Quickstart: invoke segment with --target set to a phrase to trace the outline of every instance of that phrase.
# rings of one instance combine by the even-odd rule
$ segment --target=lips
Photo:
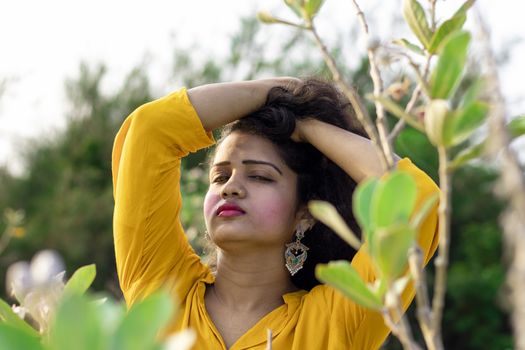
[[[230,217],[239,216],[245,214],[245,211],[241,209],[238,205],[231,203],[227,203],[220,206],[219,207],[216,212],[216,215],[220,217]]]

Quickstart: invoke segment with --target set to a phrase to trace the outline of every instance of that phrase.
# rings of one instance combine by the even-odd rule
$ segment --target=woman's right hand
[[[265,103],[269,90],[274,87],[279,86],[285,87],[294,85],[300,82],[299,79],[291,77],[277,77],[279,78],[262,79],[258,80],[235,82],[210,84],[188,89],[188,96],[198,115],[201,120],[203,126],[207,131],[211,131],[245,116],[254,111]]]

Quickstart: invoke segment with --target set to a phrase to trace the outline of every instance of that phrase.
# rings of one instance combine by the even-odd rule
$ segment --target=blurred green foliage
[[[111,93],[102,92],[101,85],[107,72],[105,67],[82,64],[77,77],[65,83],[70,107],[66,129],[30,142],[22,154],[26,171],[20,176],[11,175],[6,168],[0,168],[0,212],[6,208],[23,209],[26,213],[26,237],[12,241],[9,247],[0,257],[0,285],[3,289],[7,265],[19,260],[27,260],[41,248],[54,248],[63,255],[69,272],[79,266],[96,263],[99,275],[93,287],[120,296],[115,269],[112,235],[112,218],[111,149],[114,136],[124,118],[139,105],[154,98],[145,66],[140,66],[130,72],[120,87]],[[498,297],[502,287],[505,272],[501,259],[501,232],[497,220],[502,206],[492,193],[496,171],[481,164],[466,166],[454,176],[451,261],[443,329],[447,349],[503,349],[512,346],[509,322]],[[231,38],[229,55],[224,58],[210,58],[196,63],[196,49],[175,48],[174,52],[171,79],[177,86],[194,86],[210,82],[252,78],[271,75],[303,76],[308,75],[328,76],[328,72],[310,40],[298,32],[277,39],[261,29],[256,19],[242,19],[239,32]],[[207,185],[206,167],[196,167],[206,162],[206,150],[191,155],[183,161],[182,191],[184,198],[182,220],[194,248],[200,253],[204,253],[202,201]],[[408,156],[433,178],[437,180],[437,157],[434,149],[423,135],[413,129],[405,129],[396,140],[396,151],[401,156]],[[353,78],[352,82],[362,94],[371,90],[367,59],[352,57],[351,62],[357,62],[351,71],[348,64],[340,65],[347,68],[345,75]],[[400,349],[397,340],[390,338],[383,348]],[[338,60],[345,60],[340,46],[331,51]],[[276,50],[264,50],[269,41]],[[268,51],[279,53],[273,57]],[[0,224],[0,233],[5,228]]]

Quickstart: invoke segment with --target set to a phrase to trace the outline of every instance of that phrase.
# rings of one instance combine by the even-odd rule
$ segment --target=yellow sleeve
[[[160,99],[146,104],[133,112],[124,122],[115,139],[112,158],[113,186],[115,203],[113,225],[117,270],[121,287],[128,305],[150,293],[171,277],[175,278],[177,294],[182,298],[196,281],[205,274],[209,273],[187,241],[179,219],[179,213],[181,208],[180,181],[180,159],[188,154],[213,143],[213,137],[203,129],[201,122],[189,100],[185,88]]]
[[[382,315],[375,311],[359,306],[331,288],[326,288],[325,295],[326,300],[330,300],[332,310],[339,314],[334,317],[339,325],[345,324],[346,329],[341,331],[349,338],[351,345],[350,349],[379,349],[389,333],[389,329],[384,323]],[[417,184],[418,194],[416,205],[416,210],[420,208],[427,198],[439,192],[439,188],[429,176],[415,166],[409,159],[405,158],[399,161],[397,168],[405,171],[412,175]],[[438,246],[437,211],[437,203],[430,212],[420,229],[418,243],[424,254],[425,265],[429,261]],[[353,258],[352,265],[366,282],[372,283],[376,278],[372,263],[362,247]],[[401,297],[404,310],[408,308],[415,295],[413,285],[409,284],[406,288]],[[329,290],[333,291],[334,295],[327,295]]]

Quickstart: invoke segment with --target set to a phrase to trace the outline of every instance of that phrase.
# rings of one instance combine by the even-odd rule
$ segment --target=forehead
[[[217,147],[213,161],[213,163],[216,163],[224,161],[230,161],[238,159],[253,159],[272,162],[285,167],[285,164],[282,158],[279,154],[275,145],[270,141],[265,138],[260,136],[237,132],[235,132],[225,137]]]

